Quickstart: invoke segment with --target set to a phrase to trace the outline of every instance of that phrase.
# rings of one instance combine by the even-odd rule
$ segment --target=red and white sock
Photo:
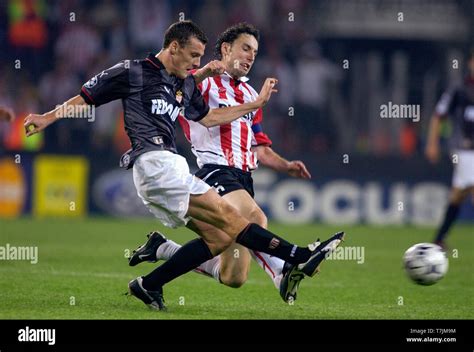
[[[213,278],[220,283],[220,255],[219,255],[203,263],[193,271]]]
[[[279,289],[282,276],[282,272],[285,262],[281,259],[277,257],[264,253],[252,250],[250,252],[252,256],[257,262],[262,269],[268,274],[274,283],[275,287]]]

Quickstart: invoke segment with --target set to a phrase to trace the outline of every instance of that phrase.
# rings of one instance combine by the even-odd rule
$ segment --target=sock
[[[272,256],[265,253],[259,253],[261,252],[251,250],[250,252],[252,256],[262,268],[270,277],[274,283],[277,288],[279,288],[281,280],[281,276],[284,265],[285,262],[281,259],[277,257]]]
[[[219,255],[203,263],[198,267],[194,270],[195,272],[206,276],[213,277],[216,281],[220,283],[220,267],[221,259],[220,255]]]
[[[205,242],[201,238],[195,239],[187,243],[183,246],[168,260],[149,274],[143,277],[143,286],[146,290],[155,291],[159,290],[164,285],[168,282],[192,270],[202,263],[214,257],[213,256]]]
[[[309,248],[299,247],[286,241],[282,238],[274,234],[255,223],[251,223],[236,237],[236,242],[250,249],[266,253],[284,260],[292,264],[297,264],[307,262],[311,255]]]
[[[194,272],[207,276],[213,277],[216,281],[220,282],[220,256],[217,256],[203,263],[198,267],[194,269]],[[156,254],[157,260],[169,260],[182,246],[173,241],[168,239],[167,241],[158,247]]]
[[[159,260],[169,260],[181,247],[182,246],[173,241],[168,239],[167,241],[159,246],[156,252],[156,258]]]
[[[436,241],[443,241],[447,234],[449,229],[458,216],[460,207],[457,205],[453,204],[449,204],[448,208],[447,208],[443,222],[438,232],[436,237]]]

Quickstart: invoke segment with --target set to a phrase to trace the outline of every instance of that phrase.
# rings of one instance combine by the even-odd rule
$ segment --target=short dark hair
[[[185,46],[188,42],[191,37],[194,37],[204,44],[208,43],[208,40],[205,34],[196,24],[189,20],[185,20],[174,23],[166,30],[164,39],[163,44],[163,48],[167,48],[172,41],[176,40],[180,46]]]
[[[258,43],[260,38],[260,34],[258,29],[252,25],[244,22],[243,23],[239,23],[226,29],[223,33],[220,34],[216,42],[214,54],[217,59],[222,59],[221,47],[224,42],[232,44],[241,34],[248,34],[254,36]]]

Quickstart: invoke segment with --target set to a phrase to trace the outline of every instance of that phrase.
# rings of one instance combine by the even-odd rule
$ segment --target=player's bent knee
[[[220,281],[225,285],[232,288],[239,288],[244,285],[247,280],[247,276],[245,275],[239,275],[237,276],[233,276],[228,278],[224,277],[221,276]]]

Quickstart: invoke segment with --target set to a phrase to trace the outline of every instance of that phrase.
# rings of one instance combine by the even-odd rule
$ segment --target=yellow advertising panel
[[[9,158],[2,158],[0,161],[0,217],[15,217],[20,215],[24,205],[26,193],[26,187],[25,180],[21,166]]]
[[[47,156],[43,155],[36,158],[34,164],[34,183],[33,214],[36,216],[63,216],[72,217],[85,215],[87,206],[87,179],[89,168],[88,161],[82,157],[60,156]]]

